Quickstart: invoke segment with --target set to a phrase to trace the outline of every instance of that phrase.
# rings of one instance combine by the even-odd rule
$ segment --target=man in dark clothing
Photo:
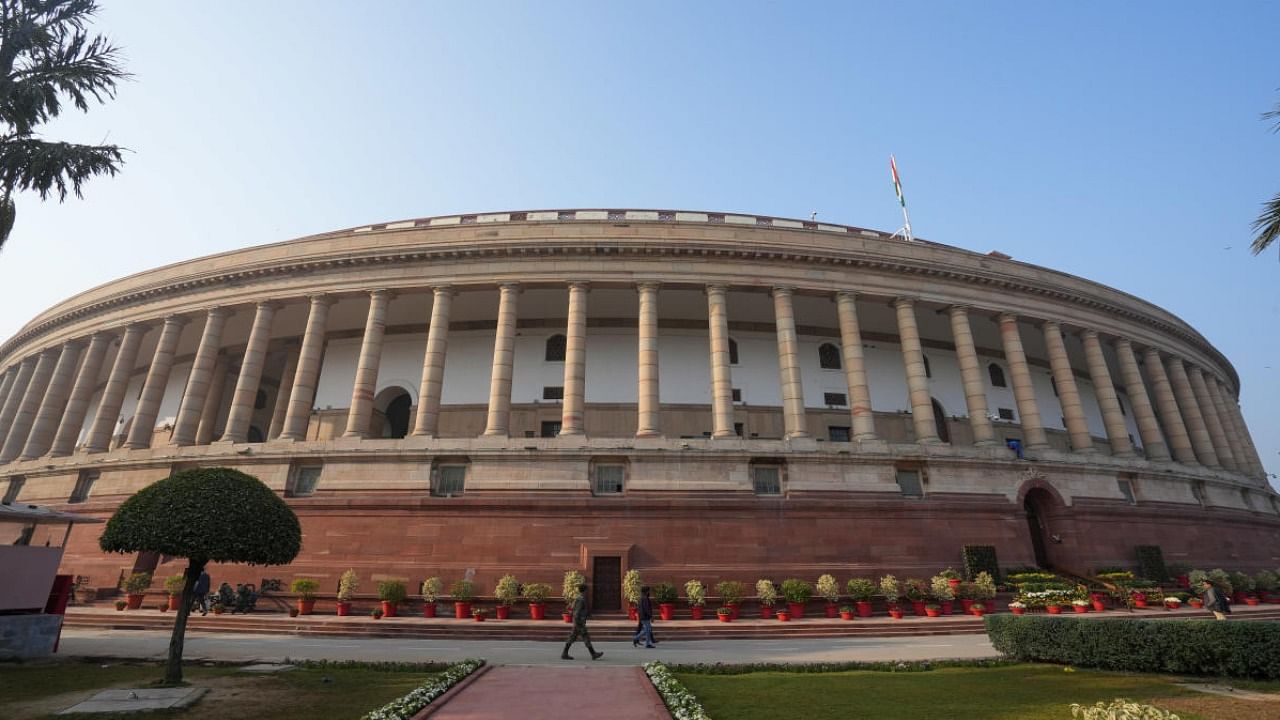
[[[1202,597],[1205,608],[1211,610],[1217,620],[1227,620],[1226,615],[1231,612],[1229,605],[1224,594],[1209,580],[1206,579],[1202,581]]]
[[[579,639],[583,641],[593,660],[598,659],[603,656],[603,652],[598,652],[594,650],[587,630],[586,623],[588,612],[586,596],[587,585],[583,583],[578,586],[579,594],[574,603],[572,615],[573,623],[573,629],[570,636],[563,649],[561,659],[570,660],[574,659],[568,654],[571,645]]]
[[[654,644],[652,627],[653,613],[649,587],[644,585],[641,589],[641,596],[637,612],[639,623],[639,627],[633,639],[633,647],[637,645],[643,637],[646,648],[653,648]]]
[[[210,575],[203,570],[193,588],[193,593],[195,601],[200,607],[202,615],[207,615],[209,607],[208,596],[211,584]]]

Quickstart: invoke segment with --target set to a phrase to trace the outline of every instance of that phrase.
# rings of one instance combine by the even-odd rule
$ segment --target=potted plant
[[[692,619],[697,620],[703,619],[703,612],[706,601],[706,590],[703,584],[697,579],[690,579],[684,586],[690,606]]]
[[[756,587],[756,592],[757,600],[760,605],[760,618],[767,619],[774,617],[774,608],[778,595],[776,587],[771,580],[765,579],[757,580]]]
[[[221,599],[215,597],[211,602],[211,611],[216,615],[222,615],[225,611],[225,607]]]
[[[565,606],[562,616],[565,623],[573,623],[573,615],[572,611],[574,602],[580,594],[579,587],[586,580],[578,570],[570,570],[565,573],[562,585],[562,596]]]
[[[981,618],[985,614],[986,610],[986,605],[981,602],[975,602],[971,607],[971,613],[977,617]]]
[[[1047,613],[1056,615],[1061,613],[1061,607],[1056,600],[1046,601],[1045,608]]]
[[[420,587],[420,593],[424,601],[423,610],[424,618],[433,618],[437,617],[437,601],[443,592],[443,581],[436,576],[425,578]]]
[[[545,599],[550,595],[552,588],[549,584],[543,583],[528,583],[523,586],[523,595],[529,604],[530,616],[532,620],[543,620],[545,617]]]
[[[1098,612],[1103,612],[1106,608],[1106,597],[1103,593],[1097,592],[1091,592],[1089,597],[1093,611]]]
[[[1134,590],[1130,592],[1130,597],[1134,607],[1139,608],[1145,608],[1148,606],[1146,594],[1139,590]]]
[[[739,581],[722,581],[716,584],[716,589],[725,607],[729,608],[735,620],[739,616],[739,604],[746,591],[745,585]]]
[[[1197,596],[1191,595],[1188,600],[1188,603],[1192,608],[1197,609],[1202,609],[1204,604],[1202,600]]]
[[[298,595],[297,606],[298,614],[303,615],[311,615],[314,609],[316,594],[319,588],[319,582],[312,578],[295,578],[291,584],[291,591]]]
[[[178,574],[167,577],[164,582],[164,586],[168,596],[167,609],[177,611],[180,607],[182,590],[185,584],[185,576],[182,574]]]
[[[777,608],[775,615],[776,619],[782,622],[789,622],[793,616],[787,607]]]
[[[946,580],[952,592],[952,596],[954,599],[956,590],[962,581],[960,574],[952,568],[946,568],[937,576],[946,579]]]
[[[927,587],[923,580],[915,578],[910,578],[905,581],[904,588],[904,593],[909,602],[911,603],[914,615],[919,616],[925,616],[925,610],[924,606],[928,593]]]
[[[658,584],[653,587],[653,599],[658,603],[660,616],[661,620],[673,620],[675,611],[675,604],[678,598],[678,594],[676,588],[670,583],[663,582]]]
[[[1264,602],[1268,602],[1272,601],[1272,594],[1278,589],[1280,589],[1280,576],[1273,572],[1268,570],[1261,570],[1253,576],[1254,587],[1260,599]]]
[[[340,578],[336,599],[337,599],[337,616],[348,616],[351,608],[351,600],[359,588],[359,581],[358,576],[353,569],[349,569],[344,572]]]
[[[796,578],[790,578],[782,582],[781,591],[787,602],[790,614],[797,619],[803,618],[805,604],[812,595],[813,589],[809,582]]]
[[[1087,613],[1090,605],[1089,601],[1081,598],[1078,598],[1071,601],[1072,608],[1074,613],[1081,614]]]
[[[979,573],[974,579],[973,584],[975,599],[984,603],[991,601],[996,596],[996,585],[990,574],[984,571]]]
[[[455,619],[465,619],[471,615],[471,602],[474,597],[474,584],[471,580],[462,579],[451,584],[450,589],[450,596],[454,599],[455,615]]]
[[[954,590],[949,578],[941,573],[930,580],[932,597],[937,601],[940,606],[940,611],[942,615],[950,615],[953,611]],[[959,581],[957,578],[957,586]]]
[[[853,606],[847,605],[839,606],[839,616],[841,620],[853,620],[855,615],[855,610]]]
[[[508,574],[501,577],[495,587],[494,593],[497,600],[496,618],[500,620],[508,619],[511,605],[515,603],[520,597],[520,584],[514,575]]]
[[[855,578],[848,581],[845,589],[853,601],[860,617],[870,617],[872,613],[872,605],[871,600],[876,590],[875,584],[871,580],[862,578]]]
[[[124,580],[123,588],[126,594],[127,602],[127,609],[134,610],[141,608],[146,592],[152,581],[152,573],[138,572],[140,573],[133,573]]]
[[[902,619],[902,613],[899,604],[901,596],[901,586],[895,576],[891,575],[886,575],[881,578],[879,584],[879,589],[881,593],[885,598],[890,616],[896,619]]]
[[[622,585],[623,595],[628,605],[628,619],[634,621],[638,620],[637,607],[640,599],[641,589],[644,585],[640,571],[632,569],[627,571],[623,579]]]
[[[1164,597],[1163,603],[1167,610],[1176,610],[1180,608],[1182,603],[1182,598],[1174,595]]]
[[[1023,615],[1026,610],[1026,604],[1020,601],[1016,600],[1009,603],[1008,607],[1014,615]]]
[[[835,618],[837,615],[837,605],[839,598],[839,588],[836,580],[831,574],[823,574],[818,579],[815,588],[818,595],[827,601],[825,610],[827,618]]]
[[[128,604],[126,600],[116,600],[115,605],[117,611],[124,611]]]
[[[941,606],[936,603],[927,603],[924,608],[926,616],[934,618],[941,616]]]
[[[378,620],[382,618],[384,614],[383,611],[380,607],[378,607],[371,610],[370,615],[374,620]]]
[[[480,608],[476,608],[471,612],[474,622],[484,622],[487,615],[487,610]]]
[[[384,616],[389,617],[396,617],[399,603],[403,602],[407,595],[404,582],[397,580],[386,580],[378,582],[378,592],[381,603],[381,609]]]
[[[733,610],[727,606],[719,608],[716,612],[719,622],[726,623],[731,622],[733,618]]]
[[[962,614],[969,614],[971,610],[972,605],[976,600],[976,593],[978,592],[973,582],[962,581],[955,591],[958,595]]]

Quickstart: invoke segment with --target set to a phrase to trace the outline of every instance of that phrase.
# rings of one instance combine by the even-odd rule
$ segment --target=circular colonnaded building
[[[303,551],[289,568],[215,567],[215,582],[315,576],[330,591],[348,567],[364,579],[461,578],[472,569],[483,595],[503,573],[558,585],[563,571],[578,568],[589,580],[597,609],[620,607],[620,576],[633,567],[652,580],[703,580],[930,573],[960,563],[962,545],[993,545],[1002,567],[1042,564],[1085,573],[1100,565],[1133,565],[1135,545],[1160,545],[1167,561],[1248,569],[1277,566],[1280,511],[1240,412],[1238,377],[1225,357],[1174,314],[1122,292],[1047,268],[858,228],[761,216],[679,211],[564,210],[449,216],[372,225],[201,258],[133,275],[77,295],[39,315],[0,348],[0,477],[7,478],[6,499],[107,516],[131,493],[182,468],[228,465],[256,476],[286,497],[303,524]],[[132,569],[178,572],[183,561],[102,554],[96,547],[100,528],[76,526],[62,568],[106,589]]]

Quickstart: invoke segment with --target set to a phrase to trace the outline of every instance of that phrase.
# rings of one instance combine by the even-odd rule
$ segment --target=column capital
[[[1093,339],[1095,340],[1100,339],[1099,333],[1095,330],[1089,329],[1084,329],[1081,334],[1083,338],[1089,339]]]
[[[900,296],[895,298],[890,304],[895,308],[908,307],[913,308],[918,298],[911,296]]]
[[[656,280],[644,280],[636,283],[637,289],[641,291],[656,291],[660,290],[662,283]]]
[[[389,300],[395,298],[395,292],[389,289],[383,288],[377,288],[367,292],[372,300],[373,299],[381,297]]]
[[[793,295],[795,288],[792,286],[773,286],[771,289],[771,295],[775,297],[782,296],[787,296],[789,297]]]
[[[336,302],[336,298],[330,294],[322,293],[318,293],[307,296],[312,306],[328,306],[332,305]]]
[[[1057,329],[1059,333],[1062,333],[1062,327],[1060,322],[1055,320],[1047,320],[1047,319],[1042,322],[1042,326],[1046,329]]]
[[[233,314],[233,312],[229,307],[223,306],[212,306],[205,309],[206,316],[211,318],[214,317],[219,317],[226,318]]]
[[[432,287],[433,296],[439,297],[442,296],[447,296],[452,297],[457,294],[457,290],[452,285],[440,285]]]
[[[259,309],[264,309],[279,310],[283,305],[283,303],[277,300],[264,300],[256,303],[255,307]]]
[[[166,327],[172,327],[179,328],[185,326],[190,322],[190,318],[186,316],[178,314],[172,314],[164,317],[164,323]]]
[[[998,322],[1003,323],[1016,323],[1019,321],[1019,317],[1014,313],[1005,311],[998,314],[997,317]]]
[[[1153,347],[1147,347],[1143,352],[1144,357],[1158,361],[1162,359],[1161,353],[1157,348]]]
[[[514,292],[521,292],[522,288],[520,283],[515,281],[510,281],[508,282],[502,282],[498,284],[499,290]]]
[[[728,292],[728,284],[712,283],[706,285],[704,288],[704,293],[708,295],[715,294],[722,295]]]
[[[590,289],[590,281],[570,281],[565,284],[571,290],[579,290],[586,291]]]
[[[838,290],[834,293],[834,297],[838,300],[842,298],[846,298],[856,300],[858,296],[858,291],[850,289],[844,289],[842,290]]]
[[[954,304],[947,307],[946,310],[948,314],[953,317],[960,314],[967,315],[971,312],[972,308],[971,306],[964,304]]]

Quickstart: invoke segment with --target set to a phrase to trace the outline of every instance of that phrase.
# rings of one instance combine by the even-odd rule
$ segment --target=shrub
[[[523,596],[531,604],[544,602],[545,598],[549,596],[552,591],[552,587],[548,584],[544,583],[526,583],[523,587]]]
[[[1052,662],[1117,671],[1210,675],[1275,679],[1280,678],[1280,621],[1218,622],[1210,620],[1146,620],[1125,618],[1084,620],[1070,617],[1014,616],[1004,614],[986,617],[987,631],[994,647],[1009,658],[1024,661]]]
[[[940,574],[932,578],[930,583],[931,587],[931,593],[934,598],[941,601],[954,599],[954,592],[951,587],[947,577]]]
[[[999,571],[995,546],[990,545],[964,545],[962,551],[965,578],[973,579],[981,572],[986,572],[994,579],[999,579]]]
[[[349,569],[340,576],[337,598],[338,602],[349,602],[359,588],[359,581],[357,573],[353,569]]]
[[[1254,582],[1252,577],[1242,572],[1231,572],[1229,575],[1230,584],[1235,592],[1248,592],[1254,590]]]
[[[939,573],[939,576],[948,579],[963,579],[959,573],[954,569],[949,567]]]
[[[806,581],[795,578],[791,578],[783,581],[781,588],[782,594],[789,603],[802,603],[807,602],[812,595],[813,589],[811,584]]]
[[[473,599],[475,592],[474,584],[471,580],[462,579],[451,584],[450,589],[450,596],[457,602],[469,602]]]
[[[632,569],[625,574],[622,585],[623,593],[624,597],[628,603],[635,605],[639,602],[643,581],[639,571]]]
[[[745,594],[746,590],[745,586],[742,582],[736,581],[722,581],[716,584],[717,594],[721,597],[721,601],[726,604],[734,603],[738,603]]]
[[[128,594],[144,594],[149,588],[152,581],[152,573],[133,573],[126,578],[123,583],[123,589]]]
[[[928,587],[924,580],[913,578],[908,578],[905,582],[903,588],[904,593],[907,598],[912,601],[920,601],[925,599],[928,595]]]
[[[570,570],[565,573],[562,585],[562,596],[567,605],[574,602],[580,594],[579,586],[585,582],[584,576],[578,570]]]
[[[424,579],[420,587],[420,593],[426,603],[435,603],[443,591],[443,583],[441,579],[435,576]]]
[[[853,600],[865,602],[870,601],[876,590],[876,586],[871,580],[862,578],[855,578],[848,581],[846,585],[846,591]]]
[[[380,600],[391,603],[396,604],[404,601],[407,595],[404,582],[397,580],[385,580],[378,583],[378,593]]]
[[[980,600],[989,600],[995,597],[996,591],[996,584],[992,576],[985,572],[979,572],[973,581],[973,587],[975,599]]]
[[[295,578],[291,584],[291,591],[298,595],[301,600],[314,600],[319,587],[319,582],[312,578]]]
[[[182,574],[178,574],[167,577],[164,582],[164,586],[169,595],[174,596],[180,596],[185,584],[185,576]]]
[[[816,585],[816,591],[819,596],[831,603],[837,602],[839,598],[839,587],[835,578],[829,574],[823,574],[818,579]]]
[[[508,574],[500,578],[495,587],[494,593],[499,605],[507,607],[512,606],[520,596],[520,585],[517,579],[514,575]]]
[[[1280,585],[1280,579],[1275,572],[1267,570],[1262,570],[1253,576],[1255,589],[1261,592],[1274,592]]]
[[[881,578],[879,584],[879,590],[889,603],[896,603],[901,599],[902,595],[901,585],[894,575],[886,575]]]
[[[772,607],[777,601],[778,593],[777,589],[772,581],[767,579],[762,579],[757,581],[755,586],[756,596],[761,605],[768,607]]]
[[[1224,592],[1229,594],[1234,592],[1235,588],[1232,581],[1232,576],[1224,570],[1220,568],[1216,568],[1207,572],[1207,577],[1217,587]]]
[[[1161,548],[1154,545],[1137,545],[1135,551],[1137,556],[1139,576],[1154,581],[1162,581],[1168,579],[1168,571],[1165,565]]]
[[[1071,704],[1072,718],[1083,720],[1179,720],[1179,716],[1153,706],[1130,702],[1124,699],[1116,699],[1112,703],[1106,704],[1100,701],[1092,706],[1082,706],[1078,704]]]
[[[685,583],[684,587],[689,604],[693,607],[702,607],[706,602],[706,590],[703,584],[697,579],[691,579]]]
[[[660,604],[672,604],[676,602],[678,598],[678,594],[675,586],[669,583],[664,582],[656,584],[653,588],[653,596],[655,601]]]

